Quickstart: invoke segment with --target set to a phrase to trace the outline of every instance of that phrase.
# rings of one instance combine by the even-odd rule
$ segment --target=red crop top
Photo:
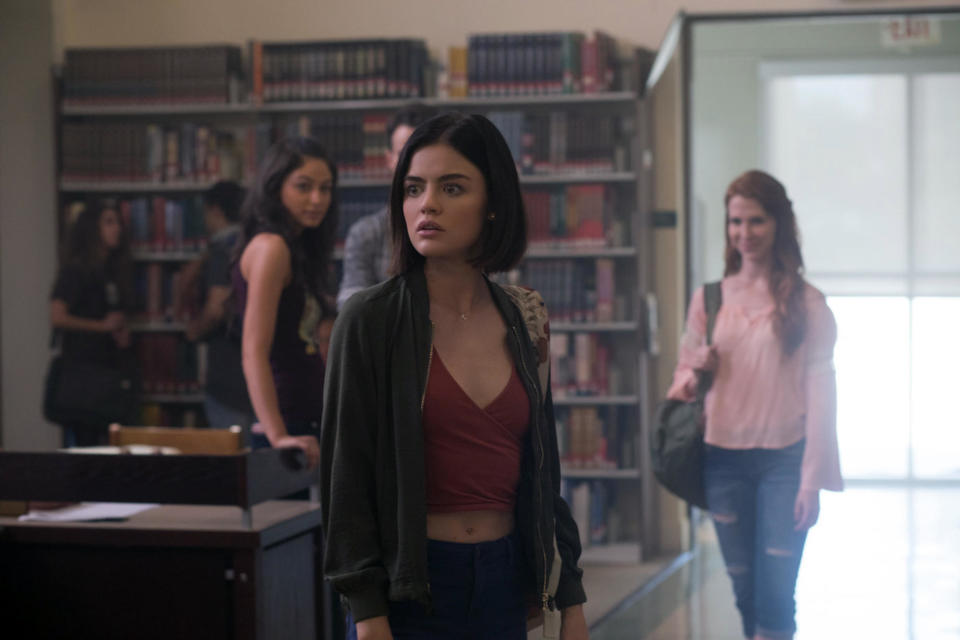
[[[513,512],[515,504],[525,438],[529,428],[530,407],[527,393],[515,369],[503,391],[483,410],[462,389],[443,364],[435,348],[424,401],[423,420],[425,450],[427,513],[488,510]]]

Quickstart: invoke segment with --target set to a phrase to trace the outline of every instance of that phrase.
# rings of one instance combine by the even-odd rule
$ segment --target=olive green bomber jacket
[[[432,334],[426,285],[422,270],[415,270],[355,294],[343,308],[334,326],[328,355],[321,436],[321,497],[325,537],[324,572],[348,603],[356,621],[387,614],[389,600],[414,600],[430,605],[430,593],[426,554],[426,495],[421,406],[430,364]],[[585,601],[578,561],[581,549],[577,529],[565,501],[560,496],[560,468],[548,374],[547,327],[532,341],[527,327],[532,305],[544,305],[538,293],[516,287],[505,288],[490,282],[491,295],[507,326],[507,343],[531,402],[531,424],[523,458],[517,497],[516,521],[528,567],[533,568],[529,588],[540,606],[565,608]],[[561,556],[561,571],[555,598],[548,596],[548,573],[553,562],[554,536]]]

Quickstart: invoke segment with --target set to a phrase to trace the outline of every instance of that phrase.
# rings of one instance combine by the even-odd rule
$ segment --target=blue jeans
[[[736,603],[741,616],[745,636],[749,638],[759,633],[772,638],[792,638],[795,628],[795,586],[807,531],[794,531],[794,505],[800,482],[800,469],[804,448],[802,441],[783,449],[757,449],[733,450],[707,445],[705,463],[706,496],[727,570],[732,580]]]
[[[429,613],[423,605],[414,601],[390,602],[388,618],[394,640],[525,640],[527,612],[524,573],[518,536],[514,533],[498,540],[473,544],[428,540],[428,565],[433,611]],[[356,628],[348,613],[347,622],[347,640],[357,640]]]
[[[109,440],[107,425],[101,425],[96,427],[92,427],[85,425],[71,424],[69,425],[62,425],[62,446],[68,448],[107,445]]]

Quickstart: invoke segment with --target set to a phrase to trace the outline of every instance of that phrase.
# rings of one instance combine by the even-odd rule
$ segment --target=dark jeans
[[[62,447],[67,448],[79,447],[100,446],[107,445],[109,441],[107,425],[103,425],[92,427],[88,425],[74,424],[62,425]]]
[[[390,602],[388,617],[394,640],[525,640],[527,611],[520,546],[516,533],[498,540],[474,544],[428,541],[428,564],[433,611],[429,614],[423,605],[412,601]],[[347,640],[357,640],[356,628],[348,614],[347,625]]]
[[[806,532],[794,530],[793,509],[800,482],[800,469],[804,448],[803,440],[786,448],[770,450],[762,449],[733,450],[706,445],[705,480],[707,500],[727,569],[732,581],[737,605],[742,618],[744,635],[749,638],[759,633],[772,638],[791,638],[795,630],[795,588]]]

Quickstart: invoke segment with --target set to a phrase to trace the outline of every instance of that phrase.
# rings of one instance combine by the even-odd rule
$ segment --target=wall
[[[489,31],[603,29],[624,42],[655,49],[678,10],[694,13],[738,11],[771,11],[770,0],[544,0],[405,0],[398,2],[387,0],[220,0],[146,0],[52,0],[59,25],[54,57],[59,60],[63,47],[165,44],[212,42],[242,43],[251,38],[280,40],[330,38],[410,36],[425,37],[435,56],[444,58],[448,46],[465,44],[467,33]],[[950,6],[950,0],[926,0],[910,2],[874,2],[846,0],[782,0],[775,3],[777,10],[832,11],[899,6]]]
[[[51,66],[52,60],[52,12],[49,3],[32,0],[3,0],[0,4],[0,151],[0,384],[0,408],[0,445],[9,449],[49,449],[56,445],[60,436],[58,429],[43,422],[40,411],[42,382],[47,362],[49,334],[47,296],[56,265],[56,215]]]
[[[723,262],[723,195],[729,182],[742,171],[751,168],[764,168],[761,66],[765,63],[829,60],[864,61],[901,61],[913,57],[931,60],[949,58],[960,69],[960,14],[940,20],[940,44],[909,48],[882,46],[882,32],[887,19],[824,22],[814,19],[808,21],[735,23],[729,22],[704,22],[694,25],[691,75],[692,143],[691,173],[692,189],[692,211],[691,263],[693,283],[720,278]],[[803,236],[803,212],[798,210],[798,218]]]

